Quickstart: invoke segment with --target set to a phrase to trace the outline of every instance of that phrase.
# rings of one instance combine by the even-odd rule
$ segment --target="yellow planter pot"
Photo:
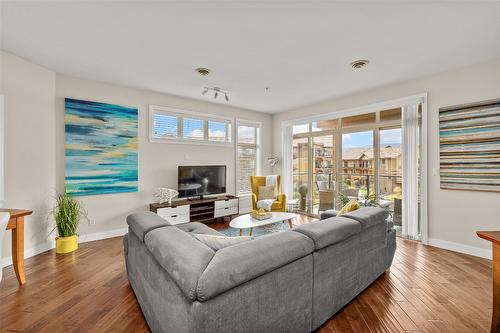
[[[77,250],[78,246],[78,237],[75,235],[67,237],[56,237],[56,253],[60,254],[73,252],[73,251]]]

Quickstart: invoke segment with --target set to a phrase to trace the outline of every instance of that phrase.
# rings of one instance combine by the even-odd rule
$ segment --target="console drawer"
[[[215,204],[215,210],[228,208],[237,207],[238,207],[238,199],[231,199],[227,200],[223,200],[215,201],[214,206]]]
[[[158,215],[173,225],[177,224],[186,223],[190,222],[190,218],[189,215],[163,215],[158,213]]]
[[[166,217],[170,217],[176,215],[189,215],[190,207],[189,205],[180,205],[182,206],[166,207],[157,209],[157,214],[164,218]]]
[[[214,216],[215,218],[220,217],[239,214],[238,213],[238,206],[234,206],[236,207],[227,207],[223,208],[215,209]]]

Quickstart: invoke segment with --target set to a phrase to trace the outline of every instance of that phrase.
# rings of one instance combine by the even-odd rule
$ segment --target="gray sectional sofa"
[[[384,209],[367,207],[340,217],[333,217],[299,226],[291,230],[257,238],[214,251],[188,233],[210,234],[219,235],[217,231],[199,223],[171,226],[156,214],[148,212],[135,213],[128,217],[129,232],[124,238],[124,253],[129,280],[152,332],[311,332],[319,327],[388,269],[391,265],[396,247],[395,232],[386,221],[387,213]]]

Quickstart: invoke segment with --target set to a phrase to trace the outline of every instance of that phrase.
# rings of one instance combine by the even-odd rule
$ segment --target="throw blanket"
[[[269,175],[267,176],[266,177],[266,186],[274,186],[274,198],[276,199],[278,195],[278,176],[276,175]]]
[[[273,202],[277,199],[278,195],[278,176],[276,175],[270,175],[266,176],[266,186],[273,186],[274,188],[274,199],[269,199],[259,200],[257,203],[257,207],[258,209],[262,208],[268,211],[271,211],[272,206]]]
[[[257,203],[257,209],[263,208],[264,209],[267,211],[271,211],[272,205],[275,200],[273,199],[265,199],[263,200],[259,200]]]

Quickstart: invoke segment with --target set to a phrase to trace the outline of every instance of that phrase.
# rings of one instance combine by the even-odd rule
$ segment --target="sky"
[[[346,149],[360,147],[373,147],[373,131],[366,131],[364,132],[347,133],[342,136],[343,140],[342,145],[343,149]],[[382,146],[389,146],[387,145],[397,146],[401,145],[401,128],[396,129],[380,130],[380,142]],[[303,125],[299,125],[293,126],[293,130],[294,134],[309,132],[309,127],[308,123]]]
[[[343,134],[343,138],[342,147],[345,149],[361,147],[373,147],[373,131],[366,131],[364,132],[357,132],[353,133]],[[396,129],[380,130],[380,142],[381,146],[397,146],[401,145],[401,129],[400,128]]]

